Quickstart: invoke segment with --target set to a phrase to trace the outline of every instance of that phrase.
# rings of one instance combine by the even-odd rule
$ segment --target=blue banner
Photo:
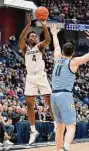
[[[89,25],[85,24],[65,24],[65,30],[80,31],[89,30]]]

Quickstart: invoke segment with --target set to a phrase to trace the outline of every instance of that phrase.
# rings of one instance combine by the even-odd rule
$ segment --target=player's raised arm
[[[30,28],[31,24],[31,19],[29,15],[27,15],[27,24],[23,31],[22,32],[19,38],[19,45],[21,50],[24,51],[26,46],[25,43],[25,38]]]
[[[89,61],[89,53],[86,54],[80,57],[75,57],[72,61],[74,66],[78,67],[78,66],[83,64]]]
[[[46,25],[46,21],[40,21],[44,32],[45,40],[39,43],[38,46],[40,50],[47,47],[49,44],[51,40],[50,35],[48,29]]]
[[[80,57],[75,57],[75,58],[71,60],[70,69],[71,67],[74,68],[75,71],[74,72],[76,71],[79,66],[89,61],[89,53],[86,54]],[[87,32],[86,30],[85,32],[88,36],[88,37],[85,37],[89,39],[89,34],[88,30]]]
[[[59,31],[59,29],[58,29],[56,24],[55,23],[51,25],[50,29],[53,37],[54,51],[54,58],[58,58],[61,54],[61,49],[57,35],[57,34]]]
[[[78,67],[78,66],[83,64],[89,61],[89,53],[86,54],[80,57],[75,57],[72,61],[72,65],[76,67]],[[89,39],[89,32],[87,31],[84,32],[87,34],[87,37],[85,37]]]

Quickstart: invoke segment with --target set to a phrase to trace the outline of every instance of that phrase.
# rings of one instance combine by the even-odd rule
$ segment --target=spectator
[[[13,143],[9,141],[9,136],[11,135],[8,135],[8,131],[7,130],[5,120],[6,122],[6,118],[2,116],[3,107],[0,103],[0,120],[1,124],[0,122],[1,128],[3,128],[3,132],[5,139],[5,141],[2,139],[4,138],[1,138],[2,140],[0,143],[2,143],[3,140],[4,141],[3,143],[6,144],[8,144],[12,145]],[[10,125],[9,126],[10,123],[8,121],[8,129],[11,130],[12,129]],[[2,127],[2,125],[3,125],[3,126]]]

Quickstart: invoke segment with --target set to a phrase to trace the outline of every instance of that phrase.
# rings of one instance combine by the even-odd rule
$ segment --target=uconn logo
[[[27,53],[27,55],[35,54],[39,53],[39,50],[31,51],[28,50]]]

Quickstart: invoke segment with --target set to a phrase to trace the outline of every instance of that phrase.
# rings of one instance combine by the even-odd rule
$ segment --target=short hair
[[[31,33],[32,34],[33,33],[37,35],[38,34],[34,31],[32,31],[28,33],[26,38],[28,39]]]
[[[68,57],[68,56],[71,57],[74,53],[74,45],[71,43],[68,43],[64,44],[64,45],[62,49],[63,54]]]

